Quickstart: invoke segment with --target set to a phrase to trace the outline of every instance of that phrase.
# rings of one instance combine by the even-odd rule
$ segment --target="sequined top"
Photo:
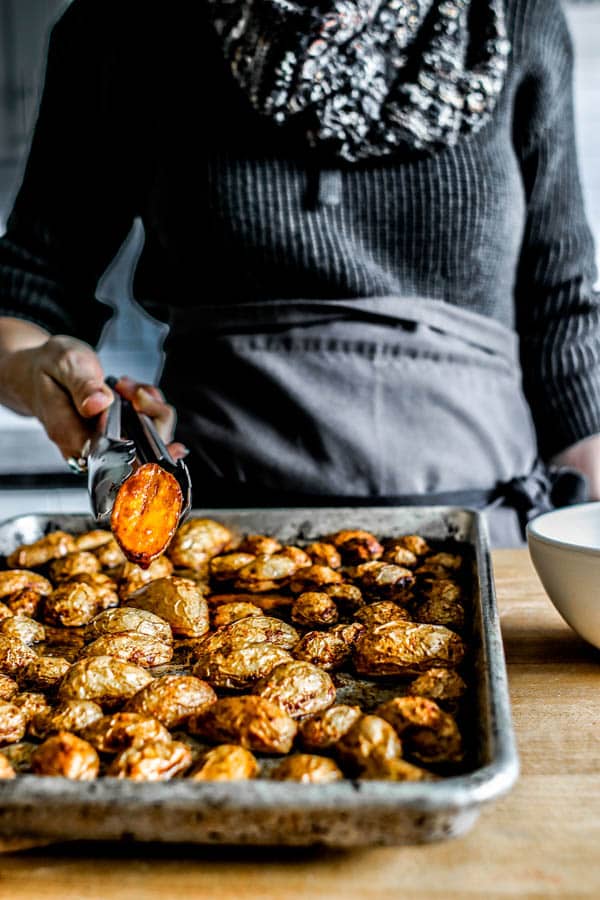
[[[174,311],[205,303],[393,296],[436,299],[489,317],[519,331],[525,391],[534,416],[540,448],[545,457],[600,429],[600,320],[592,239],[585,219],[576,163],[572,102],[572,48],[558,0],[507,0],[505,21],[512,49],[504,87],[486,127],[441,151],[424,156],[344,163],[317,152],[306,154],[304,138],[292,124],[282,128],[260,116],[236,82],[215,35],[203,18],[202,4],[104,0],[75,0],[55,29],[51,43],[46,88],[24,182],[0,246],[0,313],[28,318],[54,332],[71,333],[95,343],[110,311],[94,299],[97,282],[137,215],[143,220],[146,238],[134,281],[135,296],[147,310],[167,322]]]

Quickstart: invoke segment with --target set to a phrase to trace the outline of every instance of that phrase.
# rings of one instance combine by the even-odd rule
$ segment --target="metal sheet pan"
[[[130,783],[107,778],[91,782],[75,782],[60,778],[25,775],[0,784],[0,836],[22,836],[52,839],[93,839],[272,845],[324,845],[346,847],[382,844],[395,845],[433,841],[463,834],[475,821],[483,805],[508,791],[518,776],[518,761],[511,719],[506,671],[492,577],[486,526],[478,512],[447,507],[393,508],[353,508],[206,510],[199,512],[248,532],[267,532],[287,541],[307,539],[341,528],[365,527],[380,536],[416,532],[432,539],[454,538],[468,543],[473,549],[473,597],[470,641],[474,688],[472,693],[473,765],[467,773],[428,783],[398,783],[348,780],[324,785],[297,784],[264,780],[230,783],[187,782],[183,779],[160,783]],[[93,526],[93,520],[83,515],[27,515],[0,524],[0,555],[6,555],[21,543],[32,541],[57,528],[78,532]]]

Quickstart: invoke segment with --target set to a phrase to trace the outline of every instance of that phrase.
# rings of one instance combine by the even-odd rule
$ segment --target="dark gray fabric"
[[[135,215],[142,216],[147,238],[135,278],[135,294],[144,307],[168,322],[171,312],[207,304],[394,296],[431,299],[487,317],[519,333],[525,395],[530,405],[541,452],[546,457],[600,429],[600,321],[592,242],[583,211],[573,134],[571,46],[558,0],[509,0],[505,8],[512,53],[504,91],[486,128],[429,158],[397,156],[385,162],[345,167],[317,153],[307,160],[297,129],[272,127],[257,114],[235,82],[198,4],[105,0],[75,0],[53,32],[46,88],[25,178],[0,249],[0,313],[34,319],[53,332],[70,332],[95,342],[106,319],[106,308],[93,301],[98,277],[118,247]],[[228,434],[235,447],[255,437],[231,417],[228,353],[205,360],[202,334],[193,340],[189,376],[209,376],[209,403],[215,443]],[[340,473],[370,487],[398,481],[414,457],[393,456],[398,472],[379,472],[376,465],[355,471],[345,460]],[[306,205],[307,184],[322,167],[336,174],[338,203]],[[324,348],[315,353],[325,382],[340,380],[338,365],[348,357]],[[387,338],[374,353],[381,372],[401,373]],[[260,385],[267,409],[281,401],[277,377],[267,371]],[[309,421],[302,430],[305,453],[321,451],[321,439]],[[247,360],[233,365],[239,375],[253,370],[258,352],[246,348]],[[468,417],[469,383],[466,395],[457,419]],[[362,376],[363,357],[352,357],[356,376]],[[277,462],[267,458],[265,468],[277,472]],[[297,398],[290,393],[288,407],[294,413]],[[350,442],[347,421],[339,423]],[[342,416],[332,409],[331,424]],[[200,161],[208,155],[208,173]],[[367,389],[358,381],[356,395]]]

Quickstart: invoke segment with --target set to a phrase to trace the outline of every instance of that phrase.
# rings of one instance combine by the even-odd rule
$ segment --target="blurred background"
[[[6,218],[19,183],[36,109],[43,76],[48,29],[66,5],[65,0],[0,0],[0,235],[4,232]],[[120,252],[103,277],[98,289],[98,297],[115,308],[116,314],[106,331],[100,351],[106,372],[118,375],[126,373],[153,382],[160,370],[163,329],[136,306],[131,297],[131,275],[143,241],[143,227],[136,221]],[[576,48],[576,96],[577,130],[581,170],[589,217],[599,249],[600,237],[600,0],[564,1]],[[0,484],[26,483],[29,475],[66,475],[64,462],[35,421],[16,416],[0,407]]]

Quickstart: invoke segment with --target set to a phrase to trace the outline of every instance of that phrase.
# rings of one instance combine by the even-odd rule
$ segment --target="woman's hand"
[[[0,402],[21,414],[34,416],[40,420],[50,438],[58,447],[64,457],[80,457],[84,444],[95,431],[97,416],[111,405],[113,394],[104,382],[104,373],[99,358],[90,346],[70,336],[50,336],[39,327],[27,322],[6,317],[0,319]],[[118,384],[119,393],[131,400],[136,409],[146,413],[154,420],[163,439],[168,442],[172,439],[176,418],[174,410],[165,401],[161,393],[153,386],[139,384],[128,378],[122,378]],[[176,458],[184,457],[188,451],[180,444],[172,444],[170,449]]]
[[[589,500],[600,500],[600,433],[584,439],[566,449],[553,458],[552,462],[557,465],[569,466],[583,473],[588,478]]]

